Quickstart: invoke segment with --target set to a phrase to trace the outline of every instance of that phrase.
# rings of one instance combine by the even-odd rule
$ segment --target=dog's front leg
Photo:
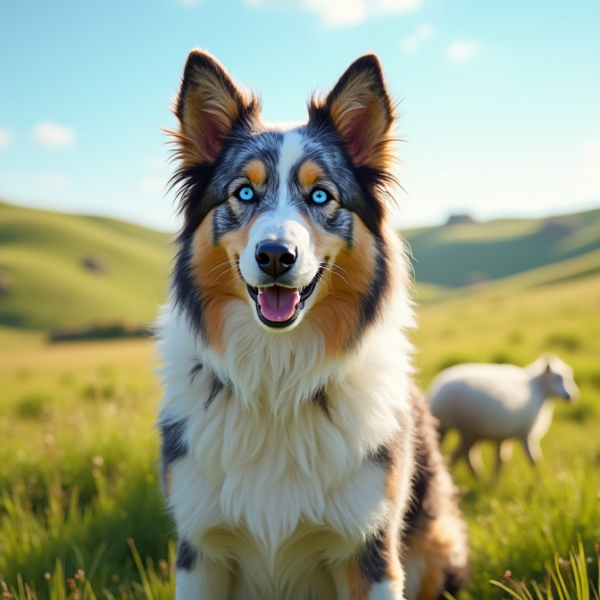
[[[202,553],[186,540],[179,542],[176,564],[176,600],[229,600],[231,591],[231,572],[225,564],[209,560]]]
[[[338,600],[403,600],[404,576],[403,569],[397,554],[388,554],[384,548],[370,548],[366,548],[371,551],[370,555],[363,551],[358,558],[354,558],[341,566],[336,572],[334,578],[337,588]]]

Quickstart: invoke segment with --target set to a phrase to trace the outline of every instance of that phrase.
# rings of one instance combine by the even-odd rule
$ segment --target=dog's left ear
[[[334,126],[345,142],[349,153],[355,166],[367,166],[380,169],[386,167],[391,153],[391,139],[390,134],[394,120],[394,111],[391,99],[387,91],[380,62],[375,54],[368,54],[361,57],[351,64],[325,99],[324,105]]]
[[[238,89],[222,65],[206,51],[196,48],[189,55],[185,67],[180,91],[176,101],[175,112],[180,124],[179,131],[173,133],[178,146],[177,155],[184,167],[205,163],[212,164],[218,155],[226,138],[238,120],[260,111],[256,98],[248,96]]]

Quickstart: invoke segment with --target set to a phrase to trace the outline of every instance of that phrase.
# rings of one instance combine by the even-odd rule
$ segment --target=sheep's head
[[[552,396],[561,398],[569,402],[574,402],[578,401],[580,393],[577,385],[574,380],[573,369],[555,355],[551,354],[545,354],[533,364],[539,363],[541,370],[540,380],[547,396]]]

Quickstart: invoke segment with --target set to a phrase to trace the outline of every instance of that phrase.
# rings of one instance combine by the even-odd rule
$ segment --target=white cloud
[[[165,179],[161,177],[153,176],[147,176],[142,179],[140,186],[142,190],[148,193],[155,194],[164,194],[166,190],[167,185]]]
[[[66,148],[73,146],[76,142],[76,135],[74,130],[70,127],[47,121],[43,121],[34,126],[32,133],[34,140],[40,145],[44,147],[53,149]]]
[[[376,0],[370,3],[378,13],[402,13],[418,9],[421,5],[421,0]]]
[[[344,27],[357,25],[369,18],[393,14],[400,14],[416,10],[420,8],[422,0],[246,0],[247,6],[263,8],[297,7],[308,12],[315,13],[321,22],[328,27]]]
[[[479,45],[477,42],[468,40],[454,40],[449,44],[447,51],[447,57],[451,62],[460,63],[468,61],[476,55],[479,50]]]
[[[35,188],[47,191],[64,191],[70,187],[70,180],[66,175],[58,173],[50,173],[48,174],[38,174],[33,177],[33,183]]]
[[[0,126],[0,150],[8,147],[13,143],[14,137],[11,131],[5,129]]]
[[[416,53],[419,49],[423,42],[434,36],[435,28],[429,24],[423,24],[417,28],[415,32],[401,40],[401,46],[402,50],[407,53]]]

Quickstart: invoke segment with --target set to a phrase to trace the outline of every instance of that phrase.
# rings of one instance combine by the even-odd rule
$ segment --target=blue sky
[[[480,219],[502,216],[533,216],[573,211],[600,205],[600,4],[594,0],[196,0],[17,1],[0,4],[0,197],[10,202],[51,209],[113,216],[164,229],[176,228],[172,194],[164,194],[171,171],[166,137],[158,127],[175,125],[170,108],[189,49],[204,46],[224,64],[237,81],[255,88],[263,98],[263,117],[270,121],[303,120],[306,115],[306,101],[313,90],[327,91],[353,59],[370,50],[380,55],[392,94],[401,101],[400,179],[406,192],[400,196],[398,222],[405,227],[442,222],[450,213],[467,212]]]

